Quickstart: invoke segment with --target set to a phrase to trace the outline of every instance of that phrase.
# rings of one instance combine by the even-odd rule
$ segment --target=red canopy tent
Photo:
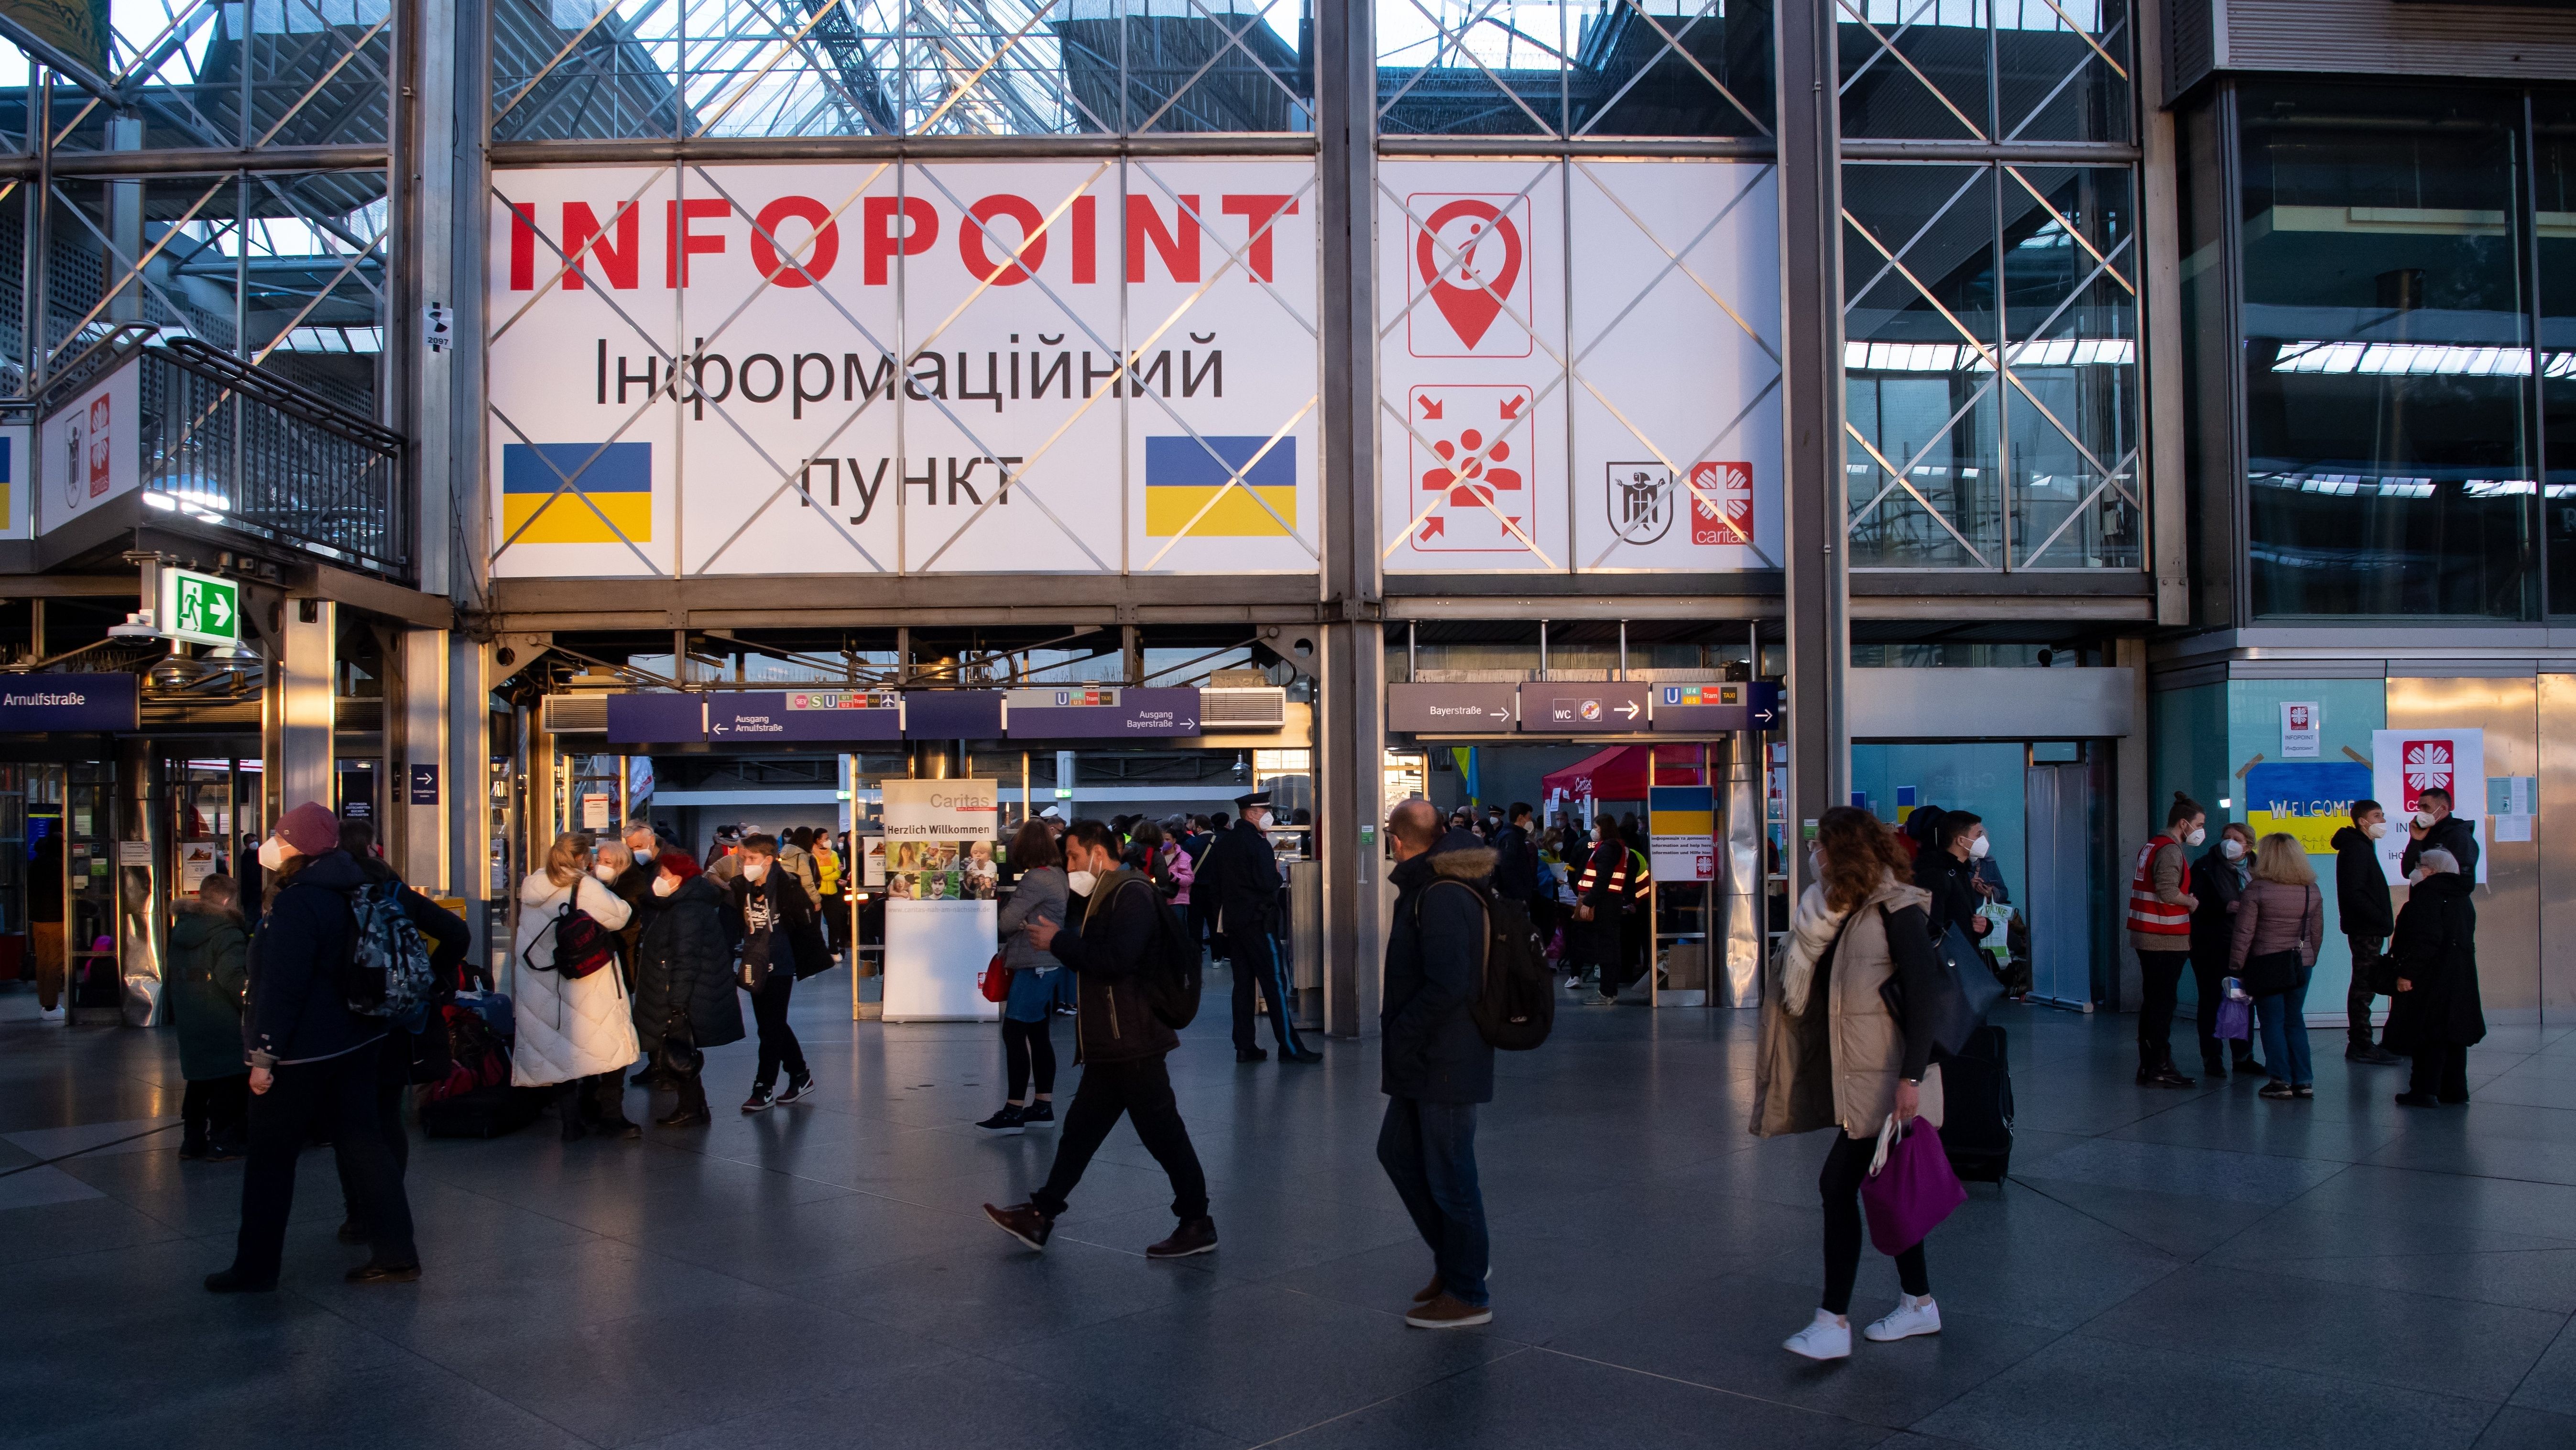
[[[1543,777],[1542,788],[1547,795],[1620,801],[1645,801],[1648,797],[1648,765],[1651,757],[1656,785],[1701,785],[1705,746],[1676,744],[1667,746],[1630,745],[1608,748]]]

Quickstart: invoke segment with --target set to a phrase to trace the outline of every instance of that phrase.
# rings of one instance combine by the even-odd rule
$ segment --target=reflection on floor
[[[22,993],[0,1001],[0,1441],[19,1446],[707,1446],[1578,1446],[1775,1445],[2560,1447],[2576,1434],[2576,1037],[2566,1028],[2502,1027],[2472,1056],[2473,1108],[2417,1113],[2391,1105],[2402,1069],[2346,1067],[2322,1032],[2314,1102],[2258,1102],[2250,1082],[2150,1093],[2129,1084],[2133,1019],[2008,1010],[2020,1113],[2013,1182],[1973,1198],[1929,1243],[1946,1332],[1818,1368],[1776,1348],[1816,1302],[1820,1138],[1757,1142],[1743,1132],[1752,1071],[1750,1014],[1570,1010],[1546,1050],[1506,1059],[1480,1148],[1494,1230],[1496,1319],[1488,1331],[1427,1335],[1399,1320],[1428,1263],[1372,1155],[1379,1105],[1372,1045],[1329,1042],[1323,1067],[1235,1066],[1224,1043],[1223,979],[1173,1067],[1224,1238],[1215,1255],[1158,1265],[1139,1252],[1170,1226],[1163,1180],[1124,1128],[1101,1157],[1044,1257],[1022,1253],[977,1214],[980,1201],[1017,1201],[1045,1172],[1053,1133],[987,1141],[970,1125],[999,1103],[1000,1052],[990,1028],[846,1024],[833,975],[801,991],[798,1027],[824,1088],[815,1104],[739,1117],[751,1045],[713,1053],[714,1128],[562,1146],[548,1122],[501,1141],[420,1143],[410,1189],[429,1273],[419,1285],[349,1289],[328,1153],[305,1158],[284,1293],[246,1300],[208,1297],[195,1281],[229,1259],[239,1168],[175,1159],[176,1046],[163,1034],[38,1024]],[[1890,1264],[1869,1255],[1854,1316],[1876,1317],[1897,1292]]]

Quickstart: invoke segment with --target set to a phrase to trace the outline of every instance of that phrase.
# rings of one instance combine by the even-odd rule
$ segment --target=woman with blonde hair
[[[621,1106],[624,1070],[637,1059],[639,1048],[623,974],[615,960],[577,977],[565,975],[570,951],[594,935],[613,958],[616,934],[630,920],[631,907],[593,873],[591,854],[580,835],[557,835],[540,870],[529,874],[519,890],[520,915],[515,942],[518,970],[513,984],[515,1029],[512,1080],[516,1086],[565,1085],[560,1104],[564,1140],[585,1137],[585,1100],[598,1132],[629,1138],[640,1136],[640,1127],[625,1118]]]
[[[2259,1095],[2274,1100],[2314,1098],[2312,1064],[2303,1013],[2304,999],[2322,938],[2324,912],[2321,893],[2304,847],[2291,835],[2275,832],[2258,842],[2252,876],[2239,898],[2230,953],[2231,971],[2253,999],[2270,1080]]]

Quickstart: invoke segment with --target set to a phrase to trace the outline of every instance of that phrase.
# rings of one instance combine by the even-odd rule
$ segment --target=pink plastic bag
[[[1899,1128],[1892,1113],[1880,1137],[1871,1175],[1862,1184],[1861,1197],[1873,1245],[1882,1253],[1893,1257],[1918,1244],[1966,1199],[1966,1193],[1949,1163],[1935,1128],[1917,1118]]]

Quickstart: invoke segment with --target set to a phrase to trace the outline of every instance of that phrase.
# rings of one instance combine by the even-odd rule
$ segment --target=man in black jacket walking
[[[1178,1111],[1165,1059],[1179,1038],[1154,1012],[1140,976],[1161,926],[1162,906],[1150,877],[1121,866],[1119,845],[1104,823],[1080,819],[1062,841],[1068,877],[1095,883],[1061,927],[1040,917],[1023,928],[1030,943],[1072,969],[1077,993],[1076,1062],[1084,1068],[1046,1183],[1026,1202],[1007,1209],[985,1204],[984,1211],[999,1227],[1032,1249],[1042,1250],[1095,1152],[1124,1113],[1172,1183],[1178,1227],[1170,1237],[1145,1249],[1147,1258],[1178,1258],[1212,1251],[1217,1245],[1203,1170]]]
[[[1238,1062],[1258,1062],[1268,1055],[1256,1042],[1255,986],[1268,1001],[1274,1033],[1283,1062],[1320,1063],[1323,1055],[1302,1043],[1279,974],[1273,925],[1282,886],[1275,853],[1261,827],[1270,817],[1270,794],[1255,792],[1236,798],[1240,816],[1201,859],[1192,890],[1194,904],[1203,902],[1215,913],[1214,924],[1231,964],[1233,1036]]]
[[[2453,815],[2454,803],[2450,792],[2437,786],[2419,792],[2417,816],[2407,824],[2410,840],[2401,857],[2401,870],[2410,878],[2415,875],[2421,854],[2430,848],[2449,851],[2458,863],[2458,874],[2473,885],[2476,881],[2480,848],[2473,823]]]
[[[2376,844],[2389,830],[2383,807],[2375,800],[2357,799],[2350,806],[2352,824],[2338,830],[2331,840],[2336,852],[2335,875],[2340,926],[2351,948],[2352,969],[2347,994],[2348,1038],[2346,1060],[2377,1065],[2393,1065],[2406,1060],[2372,1042],[2371,1016],[2374,978],[2382,973],[2383,945],[2393,929],[2392,899]]]
[[[1397,888],[1383,977],[1381,1090],[1390,1098],[1376,1152],[1435,1259],[1436,1275],[1415,1297],[1407,1323],[1428,1330],[1488,1324],[1492,1317],[1486,1289],[1488,1238],[1474,1154],[1476,1107],[1492,1099],[1493,1053],[1469,1014],[1479,989],[1488,933],[1483,894],[1497,855],[1463,828],[1441,837],[1438,813],[1418,797],[1395,808],[1387,828],[1398,863],[1390,879]]]

